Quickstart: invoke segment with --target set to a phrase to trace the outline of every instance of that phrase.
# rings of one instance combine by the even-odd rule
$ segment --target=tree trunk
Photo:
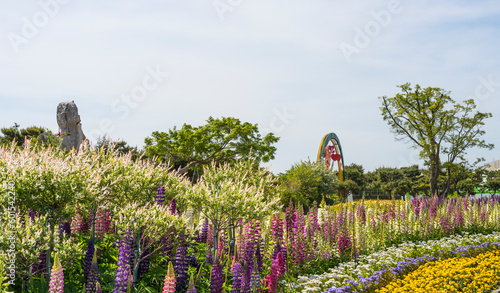
[[[439,154],[432,154],[429,156],[430,164],[430,169],[431,173],[430,180],[430,186],[431,196],[433,196],[437,194],[437,190],[438,190],[437,186],[440,170],[440,163]]]

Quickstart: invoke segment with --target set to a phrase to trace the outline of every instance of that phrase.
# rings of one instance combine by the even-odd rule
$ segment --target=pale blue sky
[[[494,118],[487,120],[485,140],[498,145],[494,151],[471,151],[471,159],[481,155],[488,161],[499,158],[500,137],[497,131],[500,121],[500,3],[496,1],[354,1],[350,2],[325,0],[297,1],[228,0],[164,1],[88,1],[74,0],[0,1],[0,127],[10,127],[15,121],[23,126],[43,125],[57,132],[56,107],[60,101],[74,100],[78,106],[85,134],[92,139],[105,132],[114,139],[120,138],[133,145],[143,146],[144,138],[154,131],[164,131],[184,123],[200,125],[209,117],[233,116],[247,122],[258,123],[263,131],[273,130],[281,138],[272,170],[282,172],[299,160],[315,159],[321,138],[329,132],[335,132],[341,140],[346,164],[359,163],[369,171],[381,166],[404,166],[420,162],[409,145],[396,141],[381,117],[378,96],[396,94],[396,85],[408,82],[447,89],[456,101],[475,96],[479,110],[493,112]]]

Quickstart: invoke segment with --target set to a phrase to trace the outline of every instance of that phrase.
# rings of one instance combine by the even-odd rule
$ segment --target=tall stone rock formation
[[[57,111],[57,123],[58,123],[62,138],[61,148],[67,150],[72,150],[74,147],[77,151],[82,143],[86,138],[82,130],[80,117],[78,113],[78,109],[74,101],[69,102],[62,102],[58,104]]]

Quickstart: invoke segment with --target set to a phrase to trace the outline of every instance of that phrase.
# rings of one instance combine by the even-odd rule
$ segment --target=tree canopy
[[[256,163],[263,162],[267,162],[275,158],[276,147],[272,144],[278,142],[279,138],[270,133],[262,137],[258,129],[257,124],[253,124],[246,122],[242,123],[238,118],[224,117],[218,119],[209,117],[205,125],[194,127],[188,124],[184,124],[180,130],[175,127],[167,132],[161,132],[157,131],[153,132],[151,136],[145,139],[145,150],[147,156],[156,156],[161,160],[170,161],[175,168],[179,168],[179,173],[184,174],[190,169],[198,165],[205,165],[213,161],[218,163],[229,162],[239,158],[245,159],[250,155],[256,159]]]
[[[51,143],[54,137],[54,136],[48,129],[43,127],[31,126],[32,127],[23,128],[19,130],[15,127],[5,128],[1,128],[0,131],[3,136],[0,136],[0,144],[11,144],[15,138],[16,145],[21,146],[25,143],[25,138],[38,141],[39,136],[43,134],[45,142]]]
[[[486,119],[492,117],[492,113],[483,113],[475,110],[476,106],[473,99],[466,100],[461,103],[457,103],[450,97],[450,93],[440,88],[431,87],[423,88],[417,84],[413,90],[409,82],[398,87],[403,91],[390,98],[386,96],[379,97],[382,103],[381,109],[383,118],[389,125],[396,138],[410,142],[414,148],[420,149],[420,156],[430,168],[430,193],[444,195],[448,193],[451,183],[449,171],[447,177],[440,189],[438,186],[439,179],[443,167],[449,170],[457,159],[464,161],[468,149],[475,147],[491,149],[494,145],[486,143],[481,137],[486,133],[482,128]],[[442,163],[442,156],[446,157]]]
[[[333,171],[325,169],[324,165],[319,165],[310,161],[302,162],[294,164],[290,169],[280,176],[282,192],[282,202],[285,206],[290,201],[303,205],[304,209],[308,210],[315,200],[317,203],[321,202],[324,196],[332,195],[338,193],[338,176]]]

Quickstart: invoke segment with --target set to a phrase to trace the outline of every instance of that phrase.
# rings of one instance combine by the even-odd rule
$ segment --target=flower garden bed
[[[422,198],[411,201],[364,201],[334,206],[314,206],[307,213],[299,206],[290,205],[284,210],[278,203],[279,195],[268,173],[252,168],[252,162],[240,162],[235,165],[209,166],[198,183],[194,184],[166,168],[103,152],[77,152],[68,157],[55,151],[35,149],[0,149],[0,203],[7,212],[2,215],[1,230],[13,232],[0,234],[0,250],[6,252],[15,244],[15,272],[0,270],[0,293],[8,291],[40,293],[51,292],[110,292],[211,292],[314,292],[348,290],[361,286],[367,290],[380,290],[415,270],[424,263],[454,258],[457,247],[467,247],[467,257],[477,257],[480,253],[488,253],[500,237],[500,198],[491,198],[482,200]],[[0,252],[0,267],[6,268],[13,258],[10,254]]]

